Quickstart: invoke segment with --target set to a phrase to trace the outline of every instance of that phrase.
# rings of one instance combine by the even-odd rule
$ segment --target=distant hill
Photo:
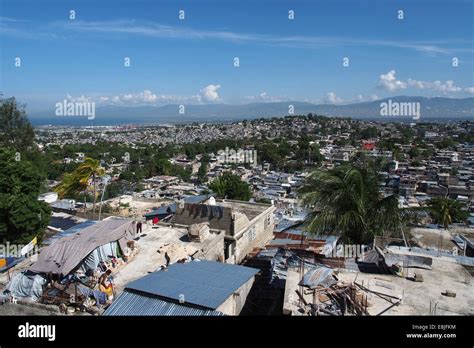
[[[380,104],[390,99],[394,102],[419,102],[421,109],[421,120],[439,120],[474,119],[474,98],[457,99],[437,97],[433,98],[400,96],[368,102],[363,102],[343,105],[317,104],[296,101],[290,102],[254,103],[239,105],[219,104],[185,105],[185,114],[179,114],[179,105],[151,106],[105,106],[97,108],[95,120],[91,121],[85,117],[55,116],[54,110],[29,114],[30,119],[34,125],[43,125],[47,124],[60,125],[108,125],[129,123],[142,124],[201,122],[220,122],[267,117],[279,117],[289,115],[289,105],[294,105],[294,114],[298,115],[311,113],[321,115],[339,117],[348,117],[362,119],[392,120],[390,117],[380,117]]]

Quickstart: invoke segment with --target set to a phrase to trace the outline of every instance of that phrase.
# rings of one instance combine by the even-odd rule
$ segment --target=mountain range
[[[55,109],[28,114],[33,125],[71,125],[75,126],[84,125],[112,125],[132,123],[137,124],[153,124],[176,123],[205,122],[212,123],[271,117],[280,117],[290,115],[289,106],[292,105],[294,109],[294,115],[306,115],[310,113],[321,115],[337,117],[349,117],[358,119],[385,120],[395,120],[389,116],[381,116],[381,103],[396,103],[420,103],[421,116],[419,121],[441,121],[474,119],[474,98],[466,98],[460,99],[440,97],[426,98],[428,97],[399,96],[367,102],[362,102],[342,105],[324,104],[314,104],[307,102],[292,101],[284,102],[254,103],[234,105],[228,104],[209,104],[185,105],[185,114],[180,114],[180,105],[172,104],[161,106],[150,105],[144,106],[133,106],[113,105],[96,107],[95,120],[88,120],[86,116],[55,116]],[[397,121],[405,119],[410,123],[411,117],[397,117]]]

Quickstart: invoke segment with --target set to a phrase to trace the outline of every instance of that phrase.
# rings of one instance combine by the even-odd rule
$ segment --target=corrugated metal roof
[[[52,244],[55,240],[74,234],[86,228],[87,227],[92,225],[96,223],[96,221],[88,220],[85,221],[74,226],[64,231],[58,233],[53,236],[47,240],[43,242],[44,245],[48,245]]]
[[[220,312],[206,309],[199,309],[190,307],[183,305],[165,301],[158,298],[134,293],[124,290],[105,312],[103,316],[222,316],[226,315]]]
[[[268,245],[296,245],[301,244],[301,242],[300,240],[296,240],[284,238],[276,238],[278,239],[274,239],[269,242]]]
[[[259,271],[252,268],[242,266],[202,260],[194,260],[196,261],[185,263],[177,263],[172,265],[166,270],[158,271],[150,274],[127,285],[126,288],[177,300],[183,295],[185,302],[201,306],[212,309],[215,309],[219,306],[241,286],[253,277]]]
[[[294,226],[300,225],[303,222],[300,220],[297,221],[293,220],[289,220],[284,218],[284,219],[281,220],[275,228],[274,231],[277,232],[282,232]]]
[[[307,286],[312,289],[316,288],[319,284],[327,288],[337,282],[332,276],[333,272],[334,272],[332,268],[327,267],[323,266],[318,266],[317,268],[311,269],[305,273],[301,282],[299,283],[302,285]]]

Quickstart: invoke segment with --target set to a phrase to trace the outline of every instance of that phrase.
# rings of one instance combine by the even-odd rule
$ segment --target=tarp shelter
[[[34,272],[58,274],[63,276],[78,268],[89,269],[95,269],[100,261],[107,258],[109,255],[116,256],[121,251],[125,250],[128,241],[132,240],[134,236],[136,227],[135,223],[127,219],[119,218],[110,218],[94,224],[85,228],[81,231],[70,236],[64,237],[55,241],[40,252],[38,259],[29,269]]]
[[[11,294],[13,296],[17,298],[24,298],[29,299],[35,301],[42,296],[42,289],[44,284],[46,283],[46,279],[40,275],[29,271],[25,271],[18,274],[7,284],[6,288]]]

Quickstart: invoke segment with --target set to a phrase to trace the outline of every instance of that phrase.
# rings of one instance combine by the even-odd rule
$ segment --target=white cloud
[[[467,87],[469,88],[465,88],[464,91],[465,93],[474,94],[474,87]]]
[[[83,95],[82,95],[78,97],[74,97],[68,94],[67,93],[66,98],[67,100],[71,102],[83,103],[86,102],[92,102],[94,101],[92,97],[87,97]]]
[[[439,81],[439,80],[431,82],[429,81],[423,81],[411,79],[407,80],[408,85],[415,88],[420,89],[432,90],[444,93],[452,93],[461,92],[463,89],[460,87],[456,86],[452,80],[448,80],[444,82]]]
[[[158,97],[150,91],[148,90],[144,90],[141,96],[142,96],[143,100],[148,103],[152,103],[156,101]]]
[[[288,97],[278,96],[272,96],[267,94],[267,92],[263,92],[255,96],[249,96],[245,97],[245,98],[255,102],[275,102],[288,101],[289,99]]]
[[[85,97],[87,96],[74,97],[68,94],[66,97],[69,101],[78,102],[95,102],[104,105],[108,105],[112,104],[117,105],[150,105],[170,103],[197,103],[201,102],[201,95],[183,96],[162,94],[158,95],[147,89],[142,92],[134,93],[128,93],[117,95],[109,95],[93,96]]]
[[[370,101],[374,101],[380,99],[380,97],[374,94],[373,94],[369,96],[365,96],[361,94],[360,94],[356,97],[355,101],[362,102]]]
[[[211,102],[218,101],[219,99],[219,95],[217,91],[219,90],[221,86],[217,85],[211,84],[207,86],[200,90],[200,96],[205,100]]]
[[[388,73],[379,75],[379,81],[378,86],[386,89],[390,91],[394,91],[402,89],[411,88],[430,91],[440,92],[444,94],[458,93],[461,92],[470,93],[474,93],[474,90],[471,90],[471,88],[463,88],[456,85],[453,80],[439,81],[441,80],[431,81],[427,81],[412,79],[410,78],[405,81],[398,80],[395,75],[395,70],[390,70]]]
[[[389,72],[385,74],[381,74],[379,77],[379,84],[378,82],[379,87],[385,88],[386,89],[390,91],[396,91],[394,90],[404,89],[407,87],[407,83],[399,80],[397,80],[396,75],[395,77],[396,71],[394,70],[390,70]]]
[[[74,97],[68,94],[67,99],[71,101],[80,102],[95,102],[104,105],[152,105],[172,103],[183,103],[194,104],[203,102],[203,100],[208,101],[214,101],[219,100],[219,96],[217,92],[221,85],[209,85],[201,90],[200,94],[188,96],[156,94],[150,90],[146,89],[141,92],[135,93],[128,93],[117,95],[102,95]]]
[[[339,97],[333,92],[328,92],[326,96],[326,101],[330,104],[338,104],[343,103],[343,99]]]

